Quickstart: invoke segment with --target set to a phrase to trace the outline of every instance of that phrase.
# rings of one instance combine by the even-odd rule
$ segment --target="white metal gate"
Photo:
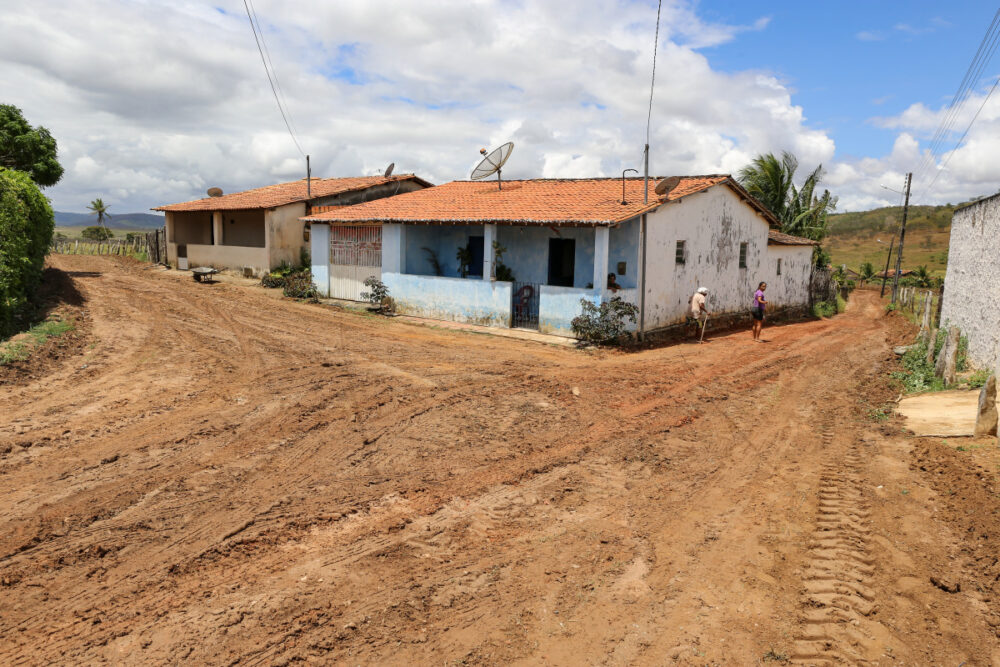
[[[361,293],[368,290],[362,283],[367,277],[381,278],[382,235],[380,226],[330,226],[330,297],[336,298],[361,301]]]

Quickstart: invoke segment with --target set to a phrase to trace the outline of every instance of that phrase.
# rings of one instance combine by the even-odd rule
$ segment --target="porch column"
[[[495,257],[494,242],[497,237],[495,224],[484,224],[483,280],[491,280],[495,278]]]
[[[593,286],[603,295],[607,288],[609,257],[609,228],[605,226],[595,227],[594,266]]]
[[[313,223],[310,228],[311,271],[314,283],[321,296],[329,297],[330,285],[330,225],[321,223]]]
[[[214,245],[217,246],[223,245],[223,216],[222,212],[217,211],[212,214],[213,233]]]
[[[390,273],[405,274],[405,225],[385,223],[382,227],[382,274]]]

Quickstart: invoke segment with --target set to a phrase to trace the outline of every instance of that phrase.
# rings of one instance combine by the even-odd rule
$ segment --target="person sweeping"
[[[754,295],[751,313],[753,319],[752,328],[753,340],[756,342],[764,342],[760,339],[767,303],[765,292],[767,286],[766,282],[760,282]]]

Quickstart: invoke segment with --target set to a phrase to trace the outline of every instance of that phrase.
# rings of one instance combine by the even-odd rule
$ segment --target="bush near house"
[[[614,297],[598,306],[586,299],[581,299],[581,314],[571,321],[571,327],[575,336],[582,341],[595,344],[613,344],[619,342],[627,336],[626,319],[633,323],[637,321],[638,309],[635,305],[624,301],[619,297]]]
[[[23,326],[30,314],[31,300],[41,280],[45,256],[51,244],[54,227],[54,215],[49,203],[37,186],[26,173],[0,168],[0,336],[6,337]]]
[[[364,284],[370,291],[361,293],[361,298],[368,301],[374,308],[375,311],[383,314],[392,312],[394,309],[394,303],[389,293],[388,287],[380,280],[374,276],[370,276],[364,280]]]

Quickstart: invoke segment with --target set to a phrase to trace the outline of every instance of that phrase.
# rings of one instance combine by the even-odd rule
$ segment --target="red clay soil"
[[[767,344],[753,344],[747,332],[635,353],[579,350],[426,327],[271,298],[258,289],[226,284],[202,285],[157,271],[90,256],[54,257],[85,298],[90,342],[37,377],[0,391],[0,591],[0,664],[529,664],[750,665],[759,664],[1000,665],[993,589],[965,569],[989,566],[986,552],[967,546],[981,528],[996,542],[995,524],[959,523],[961,512],[980,511],[978,494],[947,497],[893,423],[878,421],[894,396],[885,379],[904,324],[884,316],[876,296],[858,292],[845,315],[764,330]]]

